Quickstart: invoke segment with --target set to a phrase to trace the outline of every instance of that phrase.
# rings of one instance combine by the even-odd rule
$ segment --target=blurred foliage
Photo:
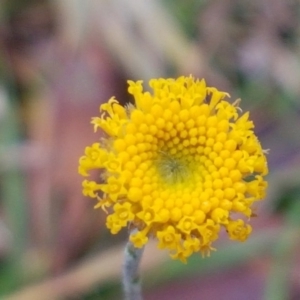
[[[291,299],[293,291],[291,284],[291,273],[296,260],[296,250],[300,240],[299,236],[300,222],[299,213],[300,215],[300,205],[299,190],[294,194],[285,195],[284,200],[288,203],[285,211],[286,223],[282,230],[272,251],[272,263],[266,286],[265,299],[268,300],[272,300]],[[299,290],[295,292],[299,295]]]
[[[197,21],[199,14],[199,12],[208,0],[189,0],[185,1],[175,0],[164,0],[165,5],[169,8],[170,13],[174,16],[188,37],[194,39],[198,39]]]

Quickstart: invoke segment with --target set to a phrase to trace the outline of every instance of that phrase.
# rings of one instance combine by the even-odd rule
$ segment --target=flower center
[[[161,152],[161,154],[158,160],[157,161],[157,167],[160,174],[165,181],[172,184],[178,183],[181,183],[187,180],[190,171],[187,162],[181,158],[176,157],[170,154],[165,152]]]

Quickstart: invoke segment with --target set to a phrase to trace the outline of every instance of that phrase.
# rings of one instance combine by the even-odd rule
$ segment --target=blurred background
[[[208,260],[194,255],[187,265],[172,260],[152,243],[147,246],[142,264],[143,288],[146,300],[163,299],[217,299],[221,296],[223,300],[295,300],[300,299],[300,103],[300,2],[296,0],[255,0],[249,1],[227,0],[155,0],[147,1],[125,0],[1,0],[0,5],[0,263],[0,298],[13,300],[98,299],[121,299],[121,269],[126,232],[112,237],[104,225],[104,214],[92,208],[95,203],[81,195],[81,179],[77,172],[78,160],[86,147],[97,139],[89,120],[98,114],[99,105],[114,95],[123,103],[128,101],[126,81],[156,77],[173,77],[192,74],[196,77],[204,77],[209,85],[229,92],[233,99],[242,98],[242,108],[250,111],[256,126],[255,130],[265,149],[271,148],[268,156],[270,172],[268,198],[257,206],[257,217],[252,220],[254,231],[250,239],[241,244],[222,239],[217,243],[218,250]]]

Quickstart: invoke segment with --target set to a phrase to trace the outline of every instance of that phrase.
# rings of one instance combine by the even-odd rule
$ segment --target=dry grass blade
[[[121,271],[121,267],[123,263],[123,256],[124,246],[117,246],[119,247],[112,248],[87,261],[82,263],[70,271],[64,274],[41,283],[27,287],[16,293],[5,298],[7,300],[41,300],[53,300],[66,299],[66,297],[79,296],[97,286],[107,282],[119,280]],[[157,251],[155,242],[151,242],[147,244],[141,266],[141,274],[145,274],[152,269],[158,268],[168,255],[164,251]]]

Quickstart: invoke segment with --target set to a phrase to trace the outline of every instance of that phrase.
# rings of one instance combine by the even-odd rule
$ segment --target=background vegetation
[[[283,300],[300,298],[300,267],[299,263],[300,221],[300,137],[300,3],[295,0],[257,0],[249,1],[227,0],[162,0],[140,1],[132,0],[89,1],[6,0],[0,2],[0,275],[0,299],[121,299],[120,275],[126,231],[122,236],[110,236],[104,225],[103,214],[93,210],[93,201],[81,196],[81,179],[77,173],[78,159],[84,148],[95,139],[89,120],[98,113],[99,104],[114,94],[120,101],[127,102],[126,79],[142,79],[146,82],[150,77],[189,75],[206,78],[208,84],[230,92],[233,99],[242,98],[242,109],[249,110],[264,148],[270,148],[269,161],[270,172],[268,197],[257,209],[257,218],[253,219],[254,233],[248,241],[238,245],[221,238],[216,253],[204,260],[199,256],[193,256],[187,266],[171,260],[152,243],[148,244],[142,266],[144,282],[145,299],[216,299],[222,295],[222,299],[250,299]]]

